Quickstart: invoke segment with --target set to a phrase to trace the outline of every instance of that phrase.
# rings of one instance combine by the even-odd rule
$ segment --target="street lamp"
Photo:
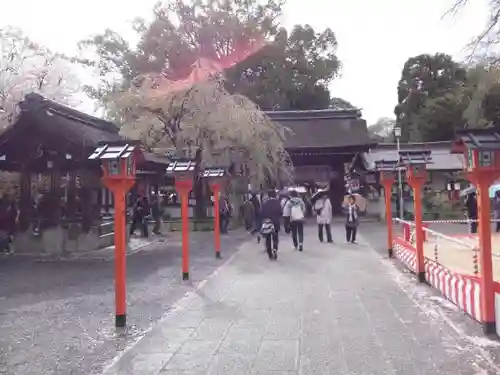
[[[399,217],[400,219],[404,219],[404,205],[403,192],[403,188],[402,169],[398,167],[398,186],[399,208]],[[397,126],[394,129],[394,135],[396,138],[397,150],[399,156],[400,149],[400,146],[401,128]]]

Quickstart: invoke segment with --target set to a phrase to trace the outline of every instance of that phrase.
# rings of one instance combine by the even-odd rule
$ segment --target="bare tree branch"
[[[468,4],[469,0],[456,0],[452,7],[451,7],[443,14],[441,18],[443,19],[448,16],[455,16]]]
[[[79,81],[70,69],[70,62],[62,55],[53,53],[49,50],[32,42],[18,29],[9,27],[0,29],[0,128],[7,126],[16,118],[17,105],[29,92],[36,92],[50,99],[67,104],[75,104],[74,94],[79,91]]]

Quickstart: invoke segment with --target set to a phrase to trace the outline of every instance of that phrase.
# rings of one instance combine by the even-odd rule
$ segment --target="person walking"
[[[245,227],[247,231],[251,231],[253,227],[254,221],[255,212],[254,211],[254,206],[251,200],[251,196],[245,196],[245,200],[243,205],[242,208],[242,215],[245,225]]]
[[[161,227],[162,223],[161,218],[162,214],[161,210],[160,203],[157,196],[156,195],[152,197],[151,206],[151,215],[154,221],[154,226],[152,232],[153,233],[157,235],[161,235]]]
[[[288,225],[290,229],[292,235],[292,239],[295,250],[303,251],[304,233],[304,223],[306,208],[304,201],[299,197],[296,190],[290,192],[290,198],[286,204],[283,211],[283,216],[289,221],[284,225]]]
[[[220,233],[223,234],[227,234],[231,215],[231,205],[230,205],[228,197],[226,195],[222,195],[220,201]]]
[[[346,241],[352,243],[356,243],[356,238],[357,228],[359,224],[359,208],[357,204],[356,205],[356,200],[355,196],[351,195],[348,198],[348,204],[344,208],[346,216],[345,228],[346,232]]]
[[[251,201],[251,202],[253,206],[254,215],[254,219],[253,228],[251,233],[252,235],[257,234],[257,243],[260,243],[261,238],[260,233],[261,228],[262,224],[261,215],[261,205],[260,200],[257,194],[252,194]]]
[[[468,195],[466,201],[467,216],[469,223],[470,227],[470,233],[473,234],[477,233],[478,225],[478,211],[476,194],[477,193],[473,192],[472,193]]]
[[[290,233],[290,216],[289,218],[290,212],[286,210],[285,209],[285,208],[290,199],[289,192],[286,193],[288,194],[283,194],[280,199],[280,204],[282,212],[283,218],[283,222],[284,230],[286,234]]]
[[[137,226],[141,227],[141,233],[142,237],[147,238],[148,236],[148,228],[147,217],[150,212],[149,203],[147,197],[139,197],[134,207],[132,217],[132,223],[130,229],[130,236],[134,235]]]
[[[142,232],[142,237],[146,239],[149,235],[148,226],[148,222],[149,216],[151,213],[150,205],[149,202],[148,197],[144,196],[141,201],[141,223],[140,221]]]
[[[276,197],[276,193],[273,189],[268,192],[268,199],[263,202],[261,210],[261,217],[262,221],[261,234],[265,237],[266,249],[270,260],[277,260],[278,254],[280,224],[282,212],[280,202]]]
[[[314,206],[314,210],[316,214],[318,227],[318,235],[320,242],[323,242],[323,229],[325,230],[328,243],[333,243],[331,231],[332,210],[332,206],[329,198],[326,193],[319,197]]]
[[[132,213],[132,221],[129,232],[130,236],[134,235],[135,233],[136,228],[142,221],[142,217],[141,198],[139,197],[134,205]]]

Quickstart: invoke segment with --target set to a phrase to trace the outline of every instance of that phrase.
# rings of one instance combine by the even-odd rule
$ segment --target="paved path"
[[[106,369],[105,374],[170,375],[232,374],[237,375],[321,375],[444,374],[465,375],[494,374],[482,352],[444,321],[422,308],[414,298],[409,295],[394,277],[398,271],[369,247],[361,237],[359,245],[346,244],[339,240],[337,245],[319,244],[315,237],[315,228],[306,228],[306,245],[303,254],[292,250],[290,238],[283,238],[278,262],[270,262],[260,246],[249,242],[200,289],[181,300],[177,308],[156,325],[152,330]],[[335,228],[334,238],[343,239],[341,228]]]
[[[107,249],[91,256],[77,259],[41,260],[28,258],[10,257],[0,258],[0,375],[88,375],[102,372],[102,366],[115,357],[117,352],[131,343],[154,323],[163,317],[166,312],[198,283],[203,281],[231,256],[250,236],[240,230],[222,238],[222,259],[215,259],[213,247],[213,232],[191,232],[191,283],[181,281],[181,249],[180,234],[171,232],[166,240],[143,248],[127,257],[127,295],[129,329],[125,332],[117,334],[114,329],[114,271],[111,253]]]

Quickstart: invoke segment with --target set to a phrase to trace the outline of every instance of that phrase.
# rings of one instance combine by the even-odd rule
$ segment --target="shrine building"
[[[346,191],[346,179],[348,170],[355,156],[359,153],[367,152],[377,143],[369,138],[366,121],[361,117],[361,113],[358,109],[344,110],[325,109],[324,110],[288,111],[271,111],[265,112],[271,119],[288,128],[292,133],[286,138],[285,147],[291,157],[292,162],[295,168],[295,184],[314,185],[321,187],[329,187],[332,204],[335,213],[340,213],[342,200]]]

